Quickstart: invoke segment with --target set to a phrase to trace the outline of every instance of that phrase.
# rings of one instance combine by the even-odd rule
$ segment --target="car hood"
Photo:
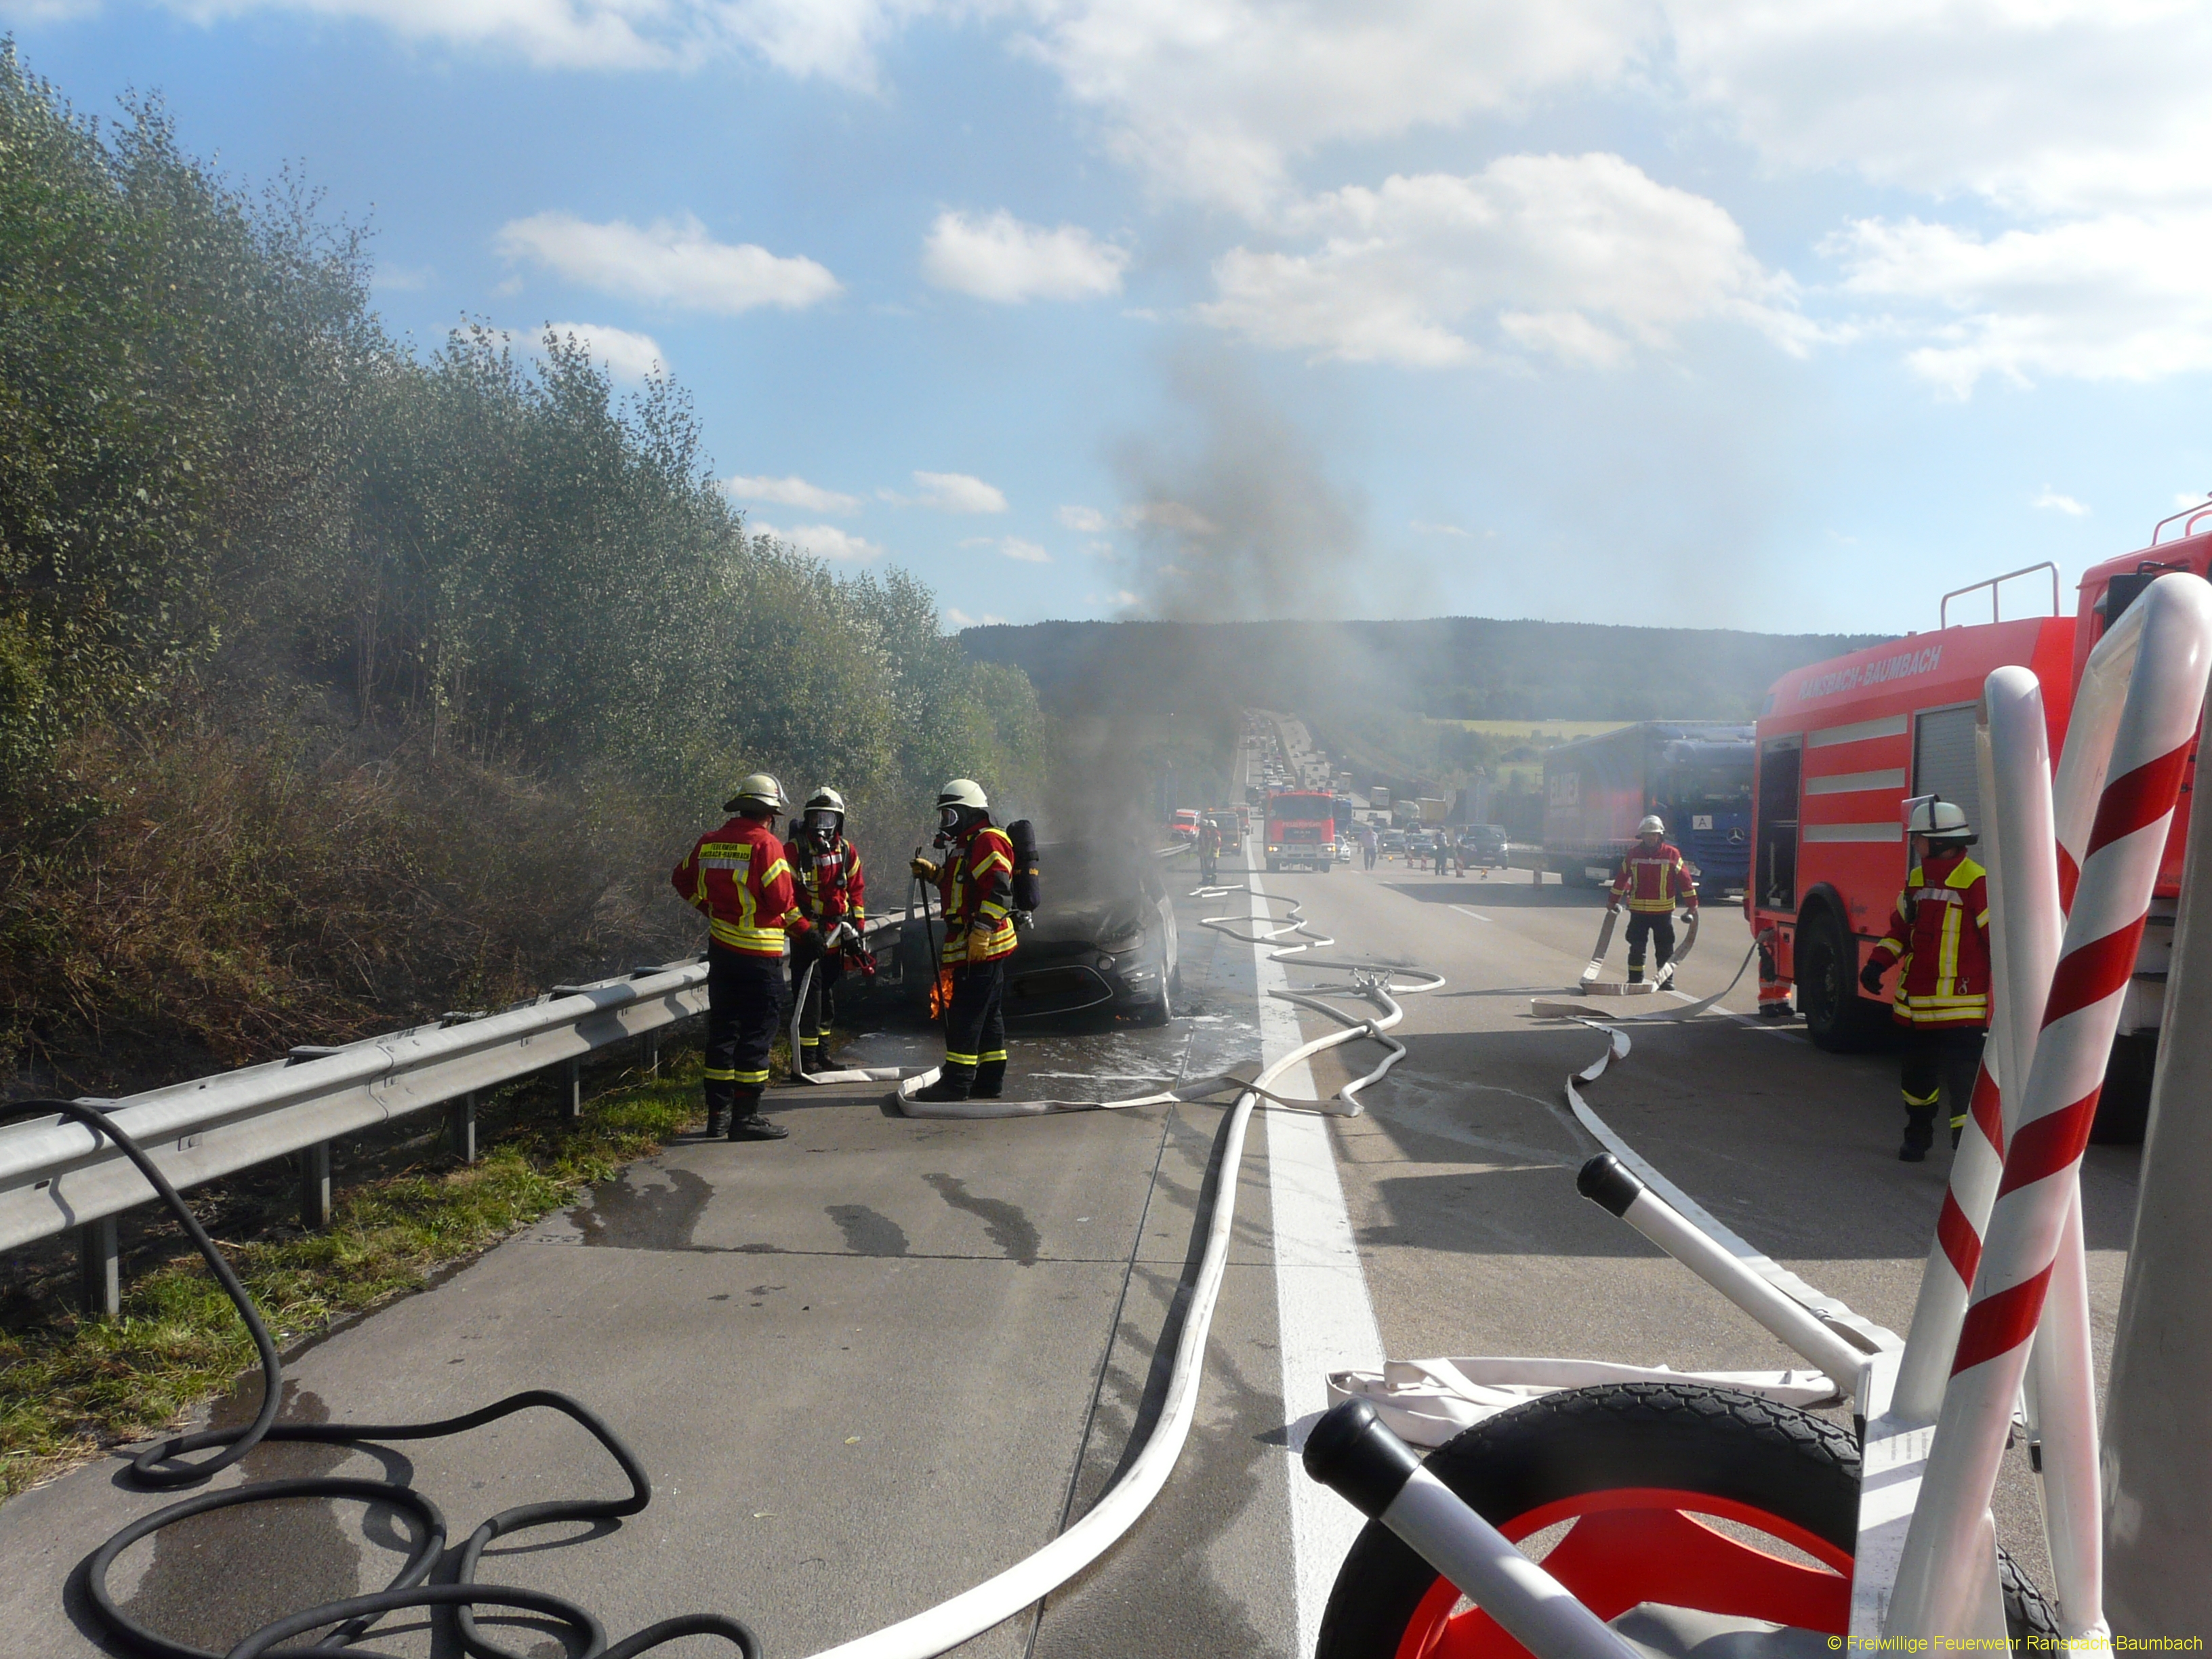
[[[1139,896],[1080,898],[1057,902],[1048,890],[1045,904],[1036,913],[1031,935],[1040,943],[1092,943],[1133,932],[1142,925],[1150,905]]]

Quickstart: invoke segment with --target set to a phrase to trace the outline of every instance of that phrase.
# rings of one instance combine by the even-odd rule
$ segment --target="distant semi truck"
[[[1715,722],[1645,722],[1560,744],[1546,751],[1542,858],[1570,885],[1600,885],[1611,879],[1644,816],[1655,812],[1665,821],[1668,836],[1698,872],[1701,896],[1711,899],[1745,890],[1749,878],[1753,781],[1757,750],[1752,725]]]

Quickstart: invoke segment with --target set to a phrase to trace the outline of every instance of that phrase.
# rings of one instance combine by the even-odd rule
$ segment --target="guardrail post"
[[[645,1073],[647,1077],[658,1078],[660,1073],[661,1055],[660,1033],[656,1030],[643,1036],[645,1054]]]
[[[473,1164],[477,1158],[476,1125],[477,1094],[472,1091],[457,1099],[448,1109],[447,1129],[450,1148],[464,1163]]]
[[[80,1257],[80,1309],[87,1316],[102,1319],[118,1318],[120,1310],[119,1252],[117,1218],[109,1216],[78,1227]]]
[[[580,1121],[581,1115],[581,1057],[573,1057],[567,1061],[567,1095],[563,1113],[564,1119],[570,1121]]]
[[[330,1227],[333,1215],[330,1142],[324,1141],[307,1147],[299,1154],[301,1225],[307,1231],[319,1231]]]

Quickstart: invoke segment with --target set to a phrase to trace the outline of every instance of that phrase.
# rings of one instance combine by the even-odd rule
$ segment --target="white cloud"
[[[1515,113],[1549,90],[1609,82],[1630,64],[1656,15],[1649,0],[1318,0],[1291,6],[1253,0],[1077,0],[1047,6],[1039,0],[1040,31],[1032,49],[1058,71],[1071,95],[1106,116],[1113,149],[1167,188],[1261,216],[1291,190],[1291,161],[1326,144],[1390,138],[1422,126],[1453,126],[1478,113]]]
[[[862,501],[855,496],[817,486],[794,475],[781,477],[737,476],[724,481],[723,488],[737,499],[793,506],[814,513],[850,514],[858,510]]]
[[[1009,502],[1000,489],[971,475],[915,471],[911,476],[922,489],[920,495],[908,496],[888,491],[878,492],[886,500],[901,505],[921,506],[953,513],[981,514],[1006,512]]]
[[[967,628],[982,625],[1003,625],[1008,620],[1004,617],[987,612],[979,617],[971,616],[957,607],[946,606],[941,611],[941,617],[958,628]]]
[[[1060,524],[1069,530],[1089,534],[1103,534],[1109,528],[1105,516],[1097,509],[1086,506],[1064,505],[1058,508],[1056,516]]]
[[[1844,291],[1892,307],[1884,326],[1912,343],[1906,360],[1914,372],[1954,396],[1967,396],[1983,375],[1995,374],[2023,386],[2039,374],[2137,382],[2212,367],[2212,289],[2201,275],[2212,259],[2212,212],[2151,218],[2118,215],[1988,236],[1917,219],[1856,221],[1823,245],[1844,266]]]
[[[578,322],[546,323],[540,337],[577,340],[617,381],[637,382],[666,364],[665,356],[656,341],[646,334],[605,325]]]
[[[656,221],[643,229],[621,220],[598,225],[558,211],[510,222],[497,234],[496,246],[509,258],[527,258],[588,288],[680,307],[732,315],[769,304],[791,310],[811,306],[842,291],[830,271],[808,258],[777,256],[754,244],[723,244],[712,240],[696,217]]]
[[[1486,321],[1511,348],[1589,367],[1614,367],[1640,347],[1666,347],[1681,325],[1723,315],[1757,324],[1788,343],[1804,333],[1804,325],[1784,308],[1791,295],[1788,279],[1768,273],[1748,252],[1741,229],[1717,203],[1658,183],[1618,155],[1504,156],[1474,175],[1391,176],[1377,191],[1355,185],[1314,198],[1289,216],[1320,245],[1304,253],[1232,249],[1214,264],[1217,299],[1197,308],[1201,319],[1262,344],[1329,357],[1429,368],[1477,361],[1494,349],[1470,335]]]
[[[2040,493],[2029,502],[2031,507],[2039,510],[2051,510],[2073,517],[2087,516],[2092,510],[2079,501],[2057,492],[2046,484]]]
[[[2203,97],[2199,67],[2212,51],[2212,13],[2195,0],[1668,0],[1674,60],[1692,95],[1724,115],[1776,170],[1851,169],[1875,181],[1938,195],[1967,191],[2021,208],[2087,211],[2212,200],[2212,181],[2202,162],[2212,148],[2212,106]]]
[[[1007,537],[1000,544],[1000,550],[1004,556],[1018,562],[1042,564],[1053,562],[1050,553],[1041,545],[1016,537]]]
[[[1034,298],[1072,300],[1118,293],[1129,254],[1121,247],[1099,242],[1087,230],[1065,223],[1052,230],[1024,223],[1002,210],[979,222],[959,211],[941,213],[925,240],[922,273],[937,286],[999,303],[1018,303]]]
[[[821,524],[782,529],[755,519],[748,526],[752,534],[768,536],[820,559],[844,562],[866,562],[883,556],[883,547],[837,526]]]

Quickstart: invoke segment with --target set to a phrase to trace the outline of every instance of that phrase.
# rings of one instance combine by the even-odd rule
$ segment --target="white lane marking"
[[[1802,1042],[1808,1041],[1801,1032],[1752,1016],[1717,1006],[1706,1012],[1719,1014],[1747,1028]],[[1700,1000],[1692,994],[1669,987],[1666,994],[1685,1002],[1693,1002]]]
[[[1322,1618],[1338,1570],[1364,1523],[1353,1506],[1307,1477],[1298,1458],[1313,1423],[1328,1406],[1325,1375],[1331,1370],[1381,1368],[1384,1353],[1351,1225],[1327,1119],[1310,1113],[1276,1111],[1266,1113],[1283,1396],[1291,1460],[1288,1475],[1298,1655],[1313,1654],[1317,1645]],[[1304,1042],[1293,1006],[1267,994],[1289,984],[1283,965],[1270,959],[1271,945],[1255,945],[1263,1052],[1269,1063]],[[1318,1092],[1308,1064],[1285,1072],[1278,1085],[1286,1095],[1312,1097]],[[1267,923],[1266,907],[1254,904],[1255,921]]]
[[[1461,914],[1467,915],[1479,921],[1490,922],[1492,919],[1464,906],[1453,904],[1447,907]]]

